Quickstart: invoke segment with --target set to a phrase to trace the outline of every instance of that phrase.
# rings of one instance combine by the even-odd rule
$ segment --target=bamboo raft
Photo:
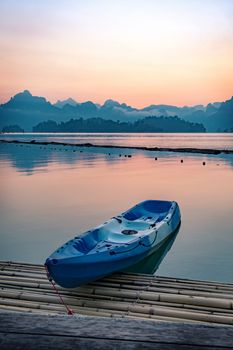
[[[209,323],[233,325],[233,284],[192,280],[153,276],[142,274],[116,273],[116,274],[75,289],[69,290],[57,287],[65,302],[77,315],[82,316],[104,317],[182,322]],[[0,261],[0,311],[5,311],[42,314],[43,315],[66,315],[66,308],[61,304],[58,296],[48,280],[43,265],[23,263]]]

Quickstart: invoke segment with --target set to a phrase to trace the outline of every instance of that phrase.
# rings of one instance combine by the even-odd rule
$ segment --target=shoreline
[[[34,140],[28,141],[10,140],[6,140],[0,139],[0,143],[26,144],[34,145],[49,145],[66,146],[79,147],[83,147],[92,148],[90,147],[98,148],[121,149],[125,149],[138,150],[147,151],[166,152],[189,153],[207,154],[218,155],[222,153],[227,154],[233,154],[233,150],[219,149],[188,148],[184,148],[156,147],[130,146],[108,145],[101,145],[89,143],[82,143],[78,144],[74,143],[59,142],[53,141],[38,141]]]

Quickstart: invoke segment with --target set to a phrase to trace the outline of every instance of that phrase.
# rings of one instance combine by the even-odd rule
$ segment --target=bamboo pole
[[[3,276],[10,276],[19,277],[23,277],[26,276],[22,273],[18,272],[14,272],[3,270],[1,272],[2,277]],[[36,274],[31,272],[27,274],[28,277],[37,279],[42,280],[46,279],[46,275],[39,276]]]
[[[97,284],[92,284],[90,285],[97,286],[102,286],[108,288],[112,288],[117,287],[121,289],[139,290],[151,292],[157,292],[175,294],[193,295],[200,296],[206,296],[211,297],[222,298],[226,299],[227,298],[232,299],[233,297],[233,292],[225,291],[211,290],[207,289],[203,290],[200,288],[192,289],[191,287],[187,288],[183,288],[182,284],[180,286],[175,288],[175,287],[170,286],[170,288],[159,288],[161,287],[155,285],[151,286],[146,285],[144,286],[129,285],[119,284],[113,285],[115,284],[107,284],[95,283]]]
[[[189,287],[194,288],[202,288],[226,290],[233,291],[233,285],[219,284],[212,283],[210,284],[204,283],[201,281],[197,283],[192,283],[192,281],[186,282],[188,281],[184,280],[177,281],[176,279],[172,279],[169,281],[161,281],[159,280],[155,277],[148,279],[137,279],[137,276],[134,280],[133,276],[132,278],[116,278],[114,274],[112,276],[104,278],[103,280],[94,282],[95,284],[102,283],[121,283],[135,285],[147,285],[151,286],[156,285],[161,285],[169,287],[170,286],[176,286],[180,285]]]
[[[118,279],[114,278],[114,275],[112,275],[111,278],[106,278],[102,280],[96,281],[91,284],[93,284],[97,285],[98,284],[113,285],[117,283],[122,285],[122,284],[126,285],[126,284],[139,286],[138,287],[147,285],[147,286],[151,287],[156,286],[160,287],[173,288],[173,287],[178,288],[180,285],[184,288],[190,289],[215,290],[219,290],[228,291],[233,293],[233,284],[230,288],[230,286],[220,285],[209,285],[200,283],[196,284],[189,283],[185,282],[175,282],[177,281],[163,282],[159,281],[156,279],[148,281],[139,280],[127,279],[123,279],[125,278]]]
[[[140,281],[148,281],[146,282],[155,281],[160,281],[170,283],[170,282],[174,282],[179,283],[179,282],[183,283],[196,284],[201,285],[199,284],[210,286],[221,286],[228,287],[232,288],[233,287],[232,283],[221,282],[213,281],[196,280],[176,278],[171,277],[153,276],[142,274],[129,274],[125,273],[119,274],[115,274],[110,277],[114,278],[118,276],[122,277],[120,278],[125,278],[129,280]]]

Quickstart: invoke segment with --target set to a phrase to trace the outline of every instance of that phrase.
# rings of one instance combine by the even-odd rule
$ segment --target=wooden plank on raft
[[[2,312],[0,315],[0,346],[1,350],[7,350],[15,348],[19,350],[42,349],[50,350],[51,349],[94,349],[181,349],[233,349],[233,327],[225,326],[214,326],[195,324],[177,323],[152,321],[118,319],[98,317],[57,316],[51,316],[21,313],[8,313]]]
[[[174,278],[158,277],[141,274],[116,273],[101,280],[73,289],[66,289],[56,286],[65,303],[80,315],[88,315],[130,319],[131,318],[178,322],[209,323],[233,325],[233,285],[217,282],[193,281]],[[46,314],[66,314],[66,309],[60,302],[59,298],[46,277],[45,270],[42,265],[0,261],[0,310],[9,310],[9,312],[28,312]]]

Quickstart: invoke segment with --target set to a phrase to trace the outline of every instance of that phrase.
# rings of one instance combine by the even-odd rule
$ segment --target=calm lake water
[[[182,147],[199,148],[222,149],[233,149],[233,133],[143,133],[134,133],[130,134],[124,133],[67,133],[63,134],[49,133],[40,134],[36,133],[29,133],[27,134],[9,134],[1,135],[0,138],[17,139],[30,140],[34,139],[38,140],[54,141],[72,143],[83,143],[87,142],[100,145],[109,145],[153,147],[167,147],[171,148]]]
[[[70,146],[52,146],[0,144],[0,179],[1,185],[0,208],[1,233],[0,259],[24,261],[42,263],[51,252],[65,241],[123,211],[140,201],[147,199],[159,199],[176,200],[180,206],[182,217],[181,228],[169,251],[156,272],[159,275],[233,282],[232,272],[233,268],[233,218],[232,214],[233,202],[233,155],[197,155],[151,152],[114,149],[79,148]],[[223,147],[216,144],[215,148],[230,147],[226,139]],[[129,152],[133,158],[123,157]],[[165,146],[170,143],[170,135]],[[201,165],[204,160],[206,165]],[[180,163],[181,158],[185,161]]]

